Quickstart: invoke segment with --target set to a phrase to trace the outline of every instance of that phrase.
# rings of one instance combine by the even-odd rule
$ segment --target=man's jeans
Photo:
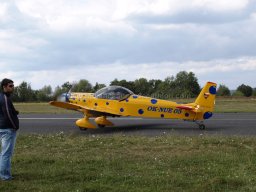
[[[8,180],[12,179],[11,172],[11,158],[13,153],[16,140],[16,130],[12,129],[0,129],[1,150],[0,157],[0,178],[3,180]]]

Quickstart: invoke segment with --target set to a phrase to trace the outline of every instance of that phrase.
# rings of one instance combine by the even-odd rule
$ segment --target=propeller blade
[[[57,101],[64,102],[69,102],[69,97],[70,99],[71,92],[67,92],[69,93],[63,93],[59,96],[57,97]]]

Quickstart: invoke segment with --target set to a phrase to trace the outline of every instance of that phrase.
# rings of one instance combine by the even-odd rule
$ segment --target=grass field
[[[15,108],[20,111],[21,114],[36,113],[40,113],[45,114],[43,113],[52,114],[62,114],[75,113],[75,112],[70,110],[66,110],[61,108],[54,107],[50,105],[47,103],[14,103]]]
[[[0,192],[33,191],[51,192],[55,191],[70,192],[87,191],[100,192],[104,191],[118,192],[122,191],[129,192],[155,192],[186,191],[184,192],[227,191],[256,191],[256,138],[222,137],[206,137],[202,136],[196,137],[169,136],[153,137],[130,137],[119,135],[104,137],[67,135],[60,134],[56,135],[20,135],[17,142],[15,154],[13,161],[13,173],[16,179],[8,182],[0,181]]]
[[[217,98],[216,101],[215,112],[256,112],[256,98],[248,98],[244,97],[240,98],[235,98],[229,97],[231,98]],[[15,107],[22,113],[47,113],[52,114],[71,113],[76,113],[73,111],[67,110],[51,106],[47,103],[15,103]],[[173,101],[175,101],[179,103],[185,103],[192,102],[195,100],[193,99],[177,99]]]
[[[256,112],[256,98],[217,98],[216,103],[216,107],[215,112]]]

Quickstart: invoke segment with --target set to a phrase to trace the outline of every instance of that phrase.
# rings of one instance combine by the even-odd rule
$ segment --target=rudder
[[[211,116],[214,109],[216,93],[216,90],[217,84],[212,82],[207,82],[196,99],[194,103],[199,107],[202,112],[208,112],[203,114],[207,116],[208,113],[209,117],[204,117],[204,119],[208,119]]]

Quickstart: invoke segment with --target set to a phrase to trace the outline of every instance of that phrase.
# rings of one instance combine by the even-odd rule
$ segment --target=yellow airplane
[[[209,119],[213,113],[215,102],[216,88],[217,84],[212,82],[207,82],[194,102],[186,104],[179,104],[175,102],[153,98],[137,95],[128,89],[120,86],[110,86],[101,89],[95,93],[86,93],[74,92],[64,93],[55,101],[51,101],[50,104],[54,106],[78,111],[84,113],[84,117],[76,121],[76,125],[82,130],[86,130],[88,128],[96,128],[96,126],[89,121],[89,118],[96,117],[94,121],[99,127],[112,126],[114,124],[107,119],[108,116],[114,117],[127,116],[153,118],[176,119],[181,119],[196,122],[199,126],[200,129],[205,129],[205,125],[203,124],[203,120]]]

